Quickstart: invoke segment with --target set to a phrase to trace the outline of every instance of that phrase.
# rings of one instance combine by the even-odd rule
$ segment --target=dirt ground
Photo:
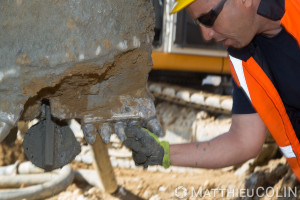
[[[196,169],[179,167],[171,167],[168,169],[163,169],[162,167],[152,166],[147,169],[134,166],[130,155],[130,151],[126,150],[119,141],[113,141],[110,146],[109,151],[116,178],[118,185],[118,190],[113,194],[104,193],[100,189],[85,182],[74,181],[66,190],[56,195],[49,197],[48,200],[96,200],[101,199],[110,200],[139,200],[144,199],[157,200],[190,199],[188,200],[201,199],[299,199],[300,195],[299,184],[291,172],[284,158],[281,158],[280,154],[276,153],[271,158],[264,156],[260,159],[253,159],[239,166],[234,166],[217,170]],[[213,116],[192,109],[182,108],[164,103],[164,105],[158,105],[158,113],[161,118],[162,124],[167,133],[164,139],[175,139],[169,142],[186,142],[192,140],[202,140],[198,137],[185,137],[190,134],[202,134],[205,139],[213,137],[227,130],[231,121],[230,117],[222,116]],[[26,160],[20,140],[17,140],[14,145],[5,143],[0,144],[0,167],[14,163],[18,160],[22,161]],[[87,162],[83,162],[77,159],[70,163],[74,170],[83,169],[93,169],[93,165]],[[82,148],[82,156],[88,157],[89,153],[88,148]],[[185,134],[178,136],[178,130],[185,131]],[[265,149],[270,150],[268,144]],[[196,129],[202,131],[197,133]]]
[[[18,140],[13,144],[0,144],[0,166],[5,166],[11,164],[12,164],[18,160],[21,162],[25,160],[26,159],[25,156],[24,151],[22,146],[22,142],[19,140]]]
[[[237,198],[244,195],[240,193],[245,189],[246,180],[250,175],[237,173],[237,168],[231,167],[218,170],[195,169],[172,167],[170,169],[166,170],[161,167],[149,167],[147,170],[139,167],[127,168],[114,167],[114,171],[119,189],[113,194],[107,194],[103,192],[98,188],[90,185],[85,182],[74,181],[65,191],[46,199],[51,200],[67,200],[71,199],[78,200],[92,200],[105,199],[118,200],[137,200],[148,199],[152,200],[199,199],[240,199]],[[74,170],[83,169],[93,169],[92,164],[86,164],[81,162],[73,161],[71,164]],[[284,159],[274,159],[267,165],[265,167],[270,168],[283,163],[283,166],[287,166]],[[249,199],[279,199],[275,196],[269,195],[270,198],[264,196],[263,198],[247,198]],[[11,148],[15,152],[22,152],[21,146],[17,144],[15,148]],[[14,163],[15,159],[6,159],[2,156],[1,160],[5,160],[6,164],[9,164],[9,162]],[[0,148],[7,148],[6,144],[2,144]],[[298,199],[296,198],[282,198],[285,199]],[[275,191],[277,186],[274,185]],[[185,194],[184,188],[187,190]],[[246,198],[239,198],[242,199],[248,199]]]
[[[154,200],[163,199],[178,199],[174,193],[177,187],[183,186],[192,191],[192,187],[198,192],[199,188],[203,188],[203,194],[205,189],[220,187],[218,188],[224,188],[237,186],[242,187],[244,177],[238,177],[232,172],[217,170],[195,170],[192,172],[168,172],[152,171],[140,169],[129,169],[116,167],[114,170],[119,188],[117,192],[111,195],[105,194],[95,187],[92,187],[82,183],[75,183],[68,187],[66,191],[49,199],[53,200],[55,199],[78,199],[80,196],[83,199],[111,199],[115,200],[120,199],[133,200],[150,199]],[[74,192],[77,196],[74,198]],[[222,194],[218,194],[219,197]]]
[[[115,194],[106,194],[96,187],[91,186],[84,182],[75,182],[68,187],[65,191],[48,198],[49,200],[62,199],[66,200],[71,199],[89,199],[93,200],[100,199],[126,199],[131,200],[150,199],[154,200],[159,199],[179,199],[174,194],[175,189],[181,186],[188,188],[194,188],[198,191],[201,188],[211,188],[218,187],[222,188],[238,186],[238,187],[242,187],[244,177],[242,177],[235,175],[233,170],[229,169],[225,170],[212,170],[192,169],[188,169],[172,167],[168,170],[166,170],[161,167],[149,167],[149,169],[145,169],[138,167],[133,168],[135,169],[127,168],[114,167],[114,171],[119,187]],[[9,145],[4,143],[0,145],[0,158],[1,166],[12,164],[17,160],[26,160],[24,154],[21,142],[18,139],[14,145]],[[73,161],[71,164],[74,170],[83,169],[93,169],[92,164],[86,164],[81,162]]]

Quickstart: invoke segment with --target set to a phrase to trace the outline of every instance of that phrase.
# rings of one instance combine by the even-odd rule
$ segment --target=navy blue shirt
[[[281,32],[275,36],[271,38],[261,35],[256,36],[253,41],[255,45],[257,45],[261,49],[262,55],[267,63],[272,74],[274,84],[277,89],[280,96],[285,104],[292,107],[300,109],[300,49],[296,40],[283,28],[282,28]],[[247,114],[256,112],[252,106],[248,98],[242,89],[238,88],[234,82],[233,99],[233,103],[232,114]]]

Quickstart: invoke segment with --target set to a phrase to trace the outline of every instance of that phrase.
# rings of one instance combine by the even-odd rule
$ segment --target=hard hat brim
[[[186,7],[195,1],[196,0],[178,0],[170,13],[171,14],[177,13],[178,12]]]

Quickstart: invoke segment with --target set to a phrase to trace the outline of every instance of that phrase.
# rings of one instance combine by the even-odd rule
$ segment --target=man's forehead
[[[188,6],[187,5],[187,9],[189,7],[193,7],[197,9],[201,9],[210,8],[210,10],[212,6],[214,6],[222,0],[197,0],[195,1],[191,4]]]
[[[209,11],[215,4],[215,2],[219,2],[216,0],[197,0],[193,2],[193,3],[186,7],[186,9],[192,18],[200,17],[198,15]]]

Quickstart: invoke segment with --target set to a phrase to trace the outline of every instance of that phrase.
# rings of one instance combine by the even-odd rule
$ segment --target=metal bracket
[[[27,158],[35,165],[48,171],[60,168],[69,163],[80,153],[81,149],[79,142],[76,139],[72,131],[67,124],[62,123],[53,121],[51,118],[50,104],[44,102],[42,105],[42,112],[41,121],[40,121],[29,129],[25,135],[23,143],[24,151]]]

